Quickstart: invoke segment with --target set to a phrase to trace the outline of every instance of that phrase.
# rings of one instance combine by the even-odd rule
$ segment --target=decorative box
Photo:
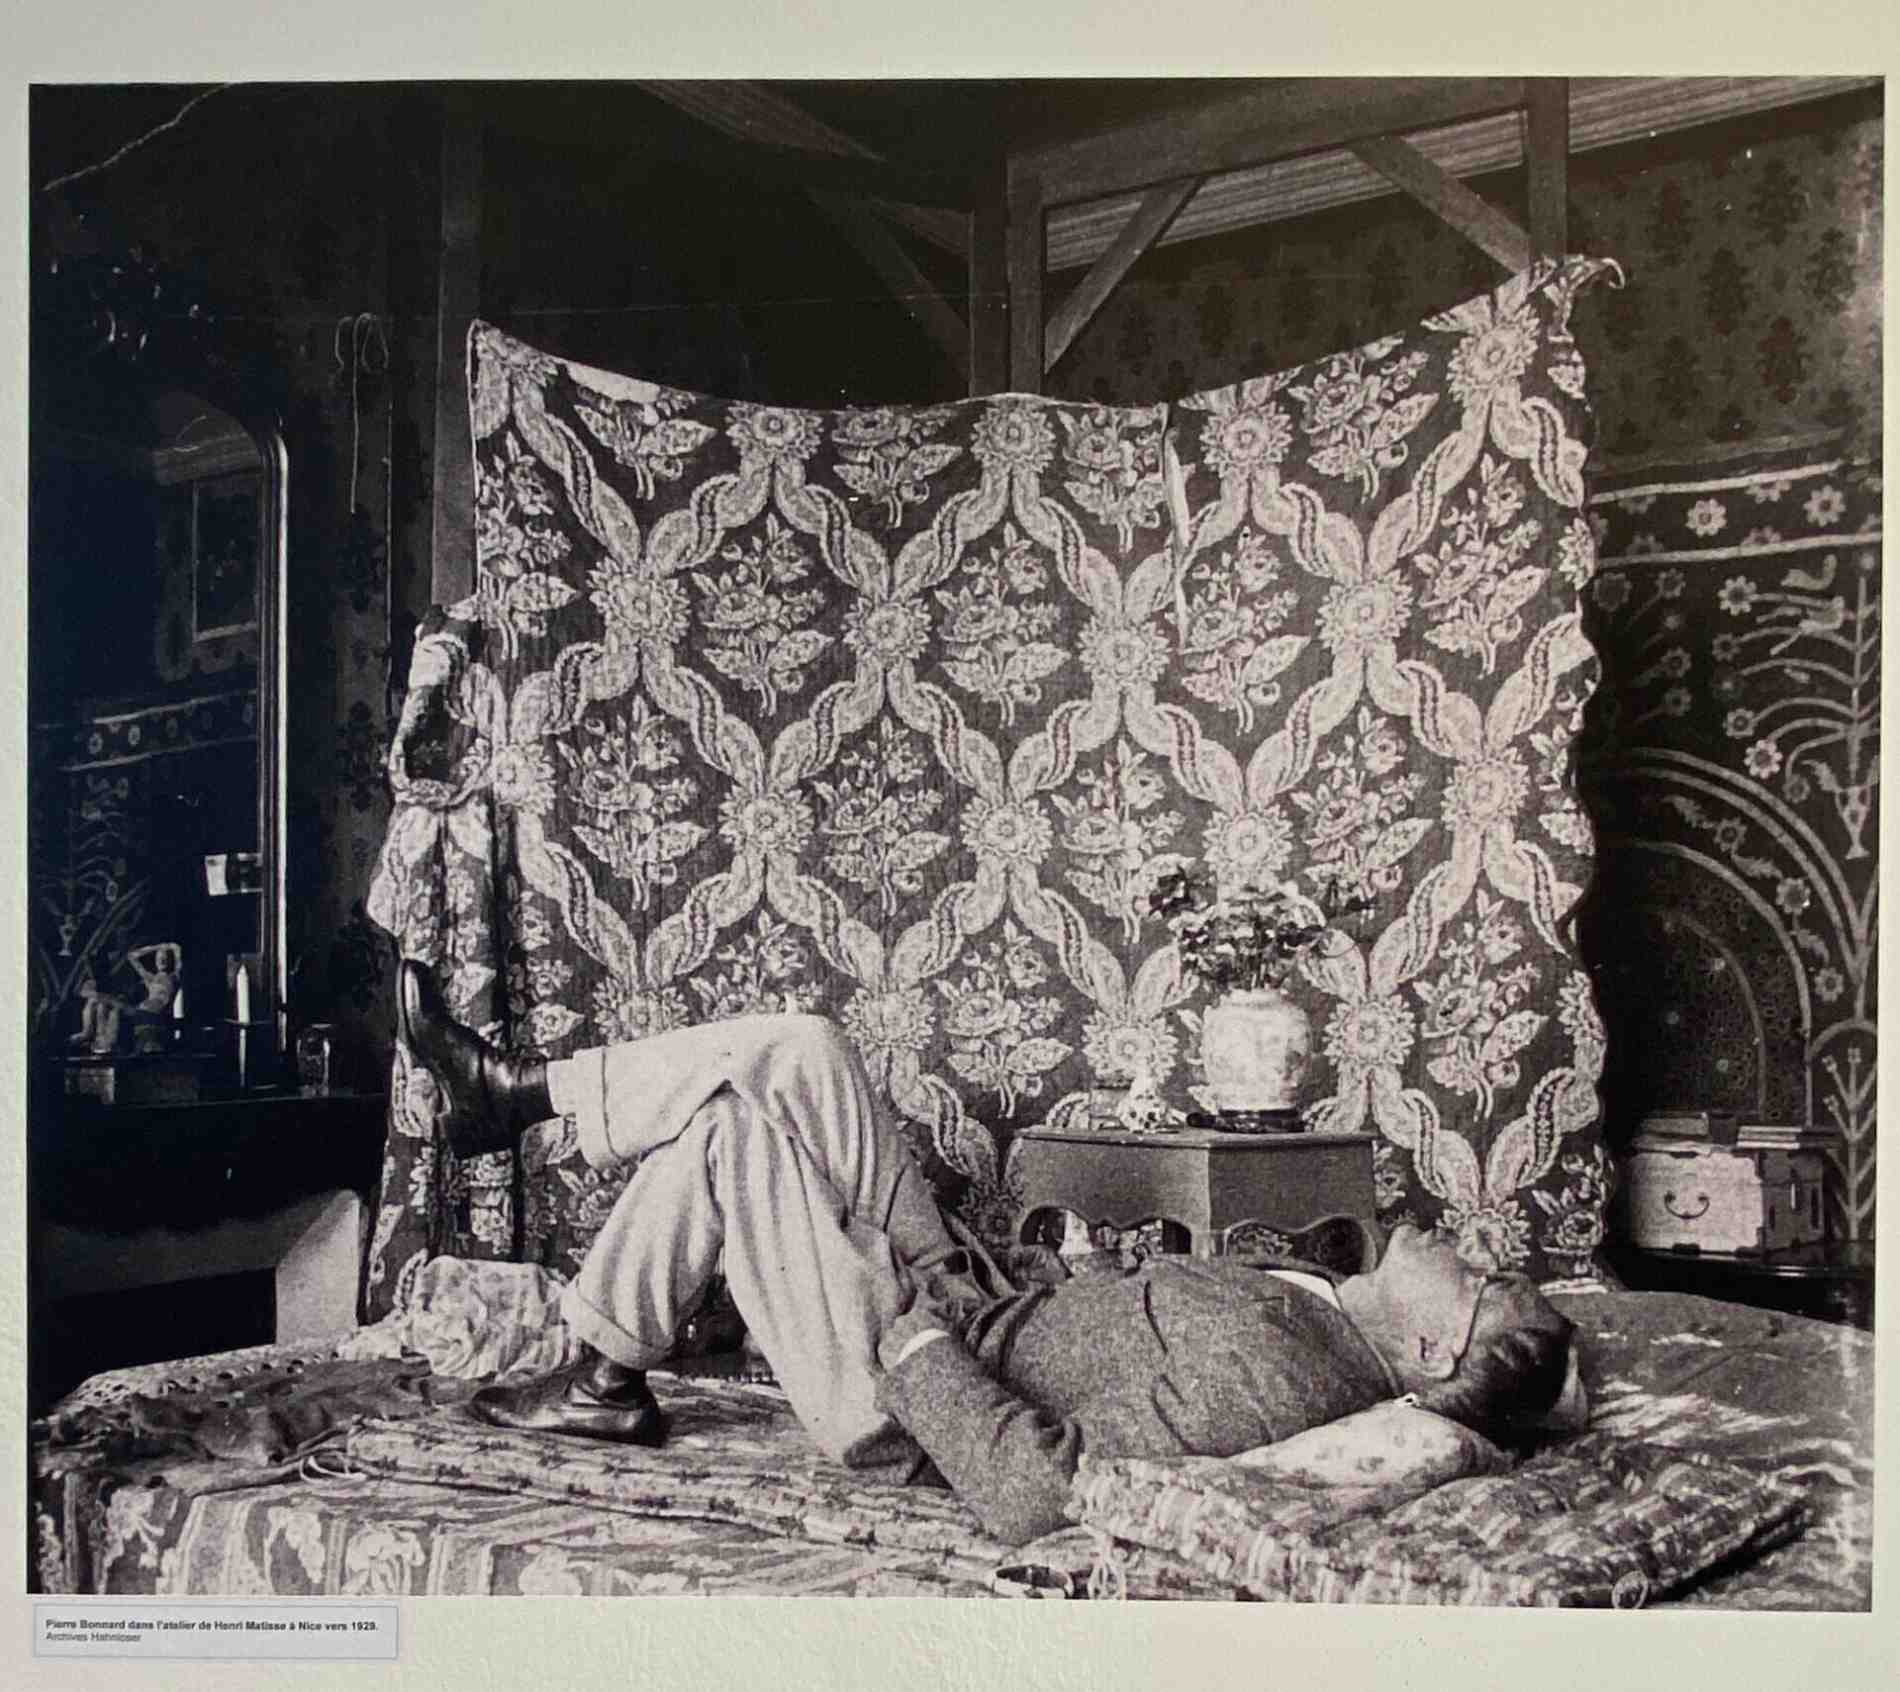
[[[171,1053],[164,1054],[81,1057],[65,1059],[65,1090],[68,1096],[89,1097],[107,1105],[128,1106],[193,1102],[199,1098],[205,1059],[195,1054]]]
[[[1825,1239],[1824,1182],[1831,1134],[1814,1129],[1707,1119],[1707,1138],[1649,1118],[1633,1142],[1624,1177],[1623,1200],[1628,1241],[1639,1248],[1756,1254]]]

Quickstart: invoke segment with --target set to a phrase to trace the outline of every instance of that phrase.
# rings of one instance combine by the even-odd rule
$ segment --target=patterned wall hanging
[[[1656,466],[1601,488],[1591,502],[1604,565],[1589,594],[1591,626],[1608,668],[1585,744],[1584,791],[1602,832],[1603,885],[1585,929],[1613,1036],[1606,1099],[1611,1136],[1622,1139],[1644,1107],[1727,1110],[1747,1120],[1816,1125],[1838,1134],[1833,1231],[1847,1241],[1872,1237],[1874,1219],[1876,979],[1882,476],[1877,465],[1780,450],[1683,472]]]
[[[1379,900],[1366,931],[1304,971],[1324,1057],[1311,1120],[1377,1134],[1384,1214],[1446,1221],[1475,1260],[1551,1275],[1587,1272],[1601,1237],[1606,1160],[1595,1128],[1603,1036],[1566,924],[1590,872],[1591,834],[1569,783],[1570,749],[1598,670],[1578,609],[1596,559],[1581,480],[1590,426],[1568,314],[1577,291],[1608,267],[1579,259],[1435,315],[1413,332],[1181,403],[1118,409],[1019,397],[829,414],[720,401],[561,361],[482,325],[472,337],[472,418],[478,470],[478,588],[421,641],[391,766],[397,801],[369,909],[409,953],[439,964],[458,1012],[512,1044],[555,1054],[751,1008],[822,1008],[842,1021],[954,1207],[992,1237],[1018,1221],[1008,1151],[1021,1126],[1085,1109],[1089,1089],[1145,1066],[1184,1083],[1195,990],[1140,894],[1164,866],[1202,859],[1234,878],[1344,880]],[[374,1309],[429,1252],[524,1256],[570,1272],[627,1173],[586,1168],[568,1123],[544,1124],[512,1155],[453,1165],[433,1136],[434,1084],[397,1049],[390,1149],[370,1265]]]

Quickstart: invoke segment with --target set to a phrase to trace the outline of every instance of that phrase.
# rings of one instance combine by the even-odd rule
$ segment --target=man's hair
[[[1553,1308],[1526,1277],[1512,1275],[1491,1279],[1480,1293],[1470,1341],[1451,1378],[1417,1392],[1420,1406],[1452,1419],[1495,1441],[1506,1443],[1525,1436],[1556,1404],[1565,1382],[1575,1325]]]

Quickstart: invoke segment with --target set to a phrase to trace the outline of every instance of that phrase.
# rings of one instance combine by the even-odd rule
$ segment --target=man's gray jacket
[[[1235,1260],[1160,1256],[1123,1275],[1088,1275],[998,1300],[965,1321],[957,1334],[906,1350],[907,1343],[943,1320],[922,1308],[901,1317],[883,1338],[880,1403],[907,1429],[992,1536],[1016,1544],[1064,1525],[1069,1486],[1080,1456],[1233,1455],[1370,1407],[1400,1393],[1395,1377],[1346,1316],[1317,1293]]]

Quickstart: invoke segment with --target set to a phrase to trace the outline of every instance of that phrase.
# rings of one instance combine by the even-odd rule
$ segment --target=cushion
[[[1081,1523],[1119,1541],[1176,1554],[1206,1577],[1270,1600],[1474,1605],[1635,1607],[1672,1591],[1699,1573],[1791,1537],[1807,1519],[1800,1492],[1733,1467],[1649,1444],[1593,1433],[1535,1455],[1513,1470],[1419,1485],[1417,1479],[1364,1487],[1332,1487],[1221,1459],[1084,1459],[1073,1488],[1071,1510]]]
[[[379,1322],[356,1331],[338,1345],[338,1354],[350,1358],[421,1356],[435,1376],[465,1381],[493,1376],[504,1379],[542,1375],[571,1363],[581,1350],[578,1338],[562,1321],[559,1302],[564,1283],[536,1265],[443,1257],[431,1259],[406,1281],[402,1304]]]
[[[1115,409],[1018,395],[861,411],[792,410],[682,392],[565,359],[482,323],[470,337],[477,587],[420,638],[390,764],[396,804],[368,909],[408,953],[437,963],[458,1016],[549,1057],[687,1022],[766,1009],[822,1010],[840,1021],[946,1199],[981,1236],[1002,1241],[1020,1224],[1010,1153],[1020,1128],[1087,1121],[1091,1094],[1145,1072],[1186,1105],[1206,990],[1187,977],[1144,892],[1172,865],[1373,893],[1377,909],[1294,985],[1315,1018],[1311,1121],[1375,1134],[1382,1217],[1451,1225],[1471,1260],[1543,1277],[1591,1272],[1608,1178],[1593,1095],[1603,1034],[1564,925],[1588,871],[1591,836],[1572,793],[1569,751],[1597,672],[1576,608],[1595,556],[1581,507],[1590,419],[1567,317],[1576,291],[1607,266],[1582,259],[1528,273],[1403,335],[1175,404]],[[512,1257],[571,1275],[626,1177],[585,1166],[571,1124],[542,1124],[514,1154],[458,1162],[435,1142],[435,1089],[399,1046],[367,1299],[379,1314],[429,1256]]]
[[[1421,1490],[1463,1476],[1500,1471],[1508,1466],[1508,1455],[1484,1436],[1447,1417],[1402,1401],[1389,1401],[1230,1458],[1231,1462],[1258,1474],[1275,1476],[1291,1485],[1342,1488]]]

